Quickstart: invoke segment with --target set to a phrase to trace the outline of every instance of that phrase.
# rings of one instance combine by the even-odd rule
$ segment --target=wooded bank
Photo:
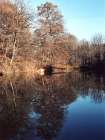
[[[96,69],[100,68],[104,70],[105,68],[105,40],[101,34],[97,34],[93,37],[91,41],[87,41],[85,40],[79,41],[75,36],[70,33],[66,32],[64,26],[63,21],[63,17],[59,10],[58,6],[50,2],[44,3],[37,7],[37,12],[27,9],[23,0],[14,0],[13,2],[9,1],[4,2],[0,2],[0,76],[4,73],[12,73],[27,72],[34,73],[44,67],[48,65],[54,68],[55,67],[65,69],[65,71],[73,70],[71,69],[75,68]]]

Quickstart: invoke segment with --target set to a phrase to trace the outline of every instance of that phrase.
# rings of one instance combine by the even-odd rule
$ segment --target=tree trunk
[[[14,33],[14,41],[13,46],[12,57],[10,63],[11,66],[13,62],[15,57],[16,51],[16,33]]]

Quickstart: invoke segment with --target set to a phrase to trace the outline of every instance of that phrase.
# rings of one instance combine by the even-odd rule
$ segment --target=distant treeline
[[[83,42],[79,44],[79,47],[78,45],[76,52],[77,50],[77,58],[79,61],[80,68],[85,70],[89,69],[88,70],[100,71],[100,72],[104,70],[105,70],[105,43],[103,38],[101,34],[96,34],[91,41],[92,42],[84,41]]]

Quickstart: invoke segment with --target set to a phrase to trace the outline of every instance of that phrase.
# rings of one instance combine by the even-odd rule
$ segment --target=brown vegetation
[[[105,45],[104,40],[101,34],[98,34],[94,36],[91,42],[85,41],[84,41],[79,45],[78,50],[78,56],[80,63],[81,68],[89,69],[97,71],[98,69],[98,71],[103,70],[101,71],[105,70]]]
[[[63,22],[63,17],[59,11],[58,7],[55,5],[49,2],[42,4],[38,7],[37,8],[37,12],[36,23],[34,23],[33,14],[29,12],[24,3],[22,0],[17,0],[13,2],[7,1],[2,1],[0,4],[0,68],[1,66],[0,71],[4,71],[2,72],[9,71],[6,73],[17,71],[15,72],[24,71],[31,71],[31,69],[34,69],[34,71],[38,71],[36,70],[46,65],[52,65],[54,66],[66,68],[67,65],[74,66],[77,68],[79,66],[93,66],[93,64],[99,63],[101,62],[104,66],[105,64],[105,44],[102,42],[103,40],[101,35],[95,36],[91,42],[85,41],[81,43],[78,42],[77,38],[73,35],[69,33],[65,32]],[[34,28],[32,29],[33,25],[38,25]]]

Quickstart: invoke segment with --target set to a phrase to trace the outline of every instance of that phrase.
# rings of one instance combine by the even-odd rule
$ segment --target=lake
[[[90,72],[86,73],[81,73],[77,71],[74,71],[70,73],[60,73],[50,76],[36,77],[34,76],[30,78],[29,76],[22,75],[10,77],[1,77],[0,80],[0,140],[105,140],[105,75],[98,74],[94,74]]]

